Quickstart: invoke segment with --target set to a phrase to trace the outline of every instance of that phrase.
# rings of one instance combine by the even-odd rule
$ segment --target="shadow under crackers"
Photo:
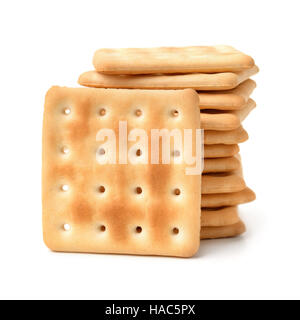
[[[239,253],[237,252],[243,251],[247,241],[245,236],[241,234],[241,236],[229,238],[201,240],[201,243],[199,251],[196,254],[192,259],[202,258],[210,256],[220,256],[229,254],[229,250],[231,255],[234,252]]]

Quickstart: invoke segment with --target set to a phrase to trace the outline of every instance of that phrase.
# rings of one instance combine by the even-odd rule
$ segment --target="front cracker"
[[[109,128],[119,132],[119,120],[128,121],[128,131],[134,128],[145,129],[148,133],[151,128],[183,128],[200,129],[198,97],[194,90],[172,91],[164,91],[122,90],[54,87],[46,94],[43,131],[43,226],[44,240],[48,247],[54,251],[156,255],[188,257],[193,255],[198,251],[200,234],[201,176],[186,176],[184,164],[159,165],[133,164],[124,165],[112,164],[99,165],[96,158],[100,143],[95,139],[100,128]],[[112,157],[108,151],[100,156]],[[141,159],[148,151],[142,150]],[[173,117],[174,109],[179,113]],[[127,145],[132,147],[133,142]],[[174,191],[178,189],[180,193]]]

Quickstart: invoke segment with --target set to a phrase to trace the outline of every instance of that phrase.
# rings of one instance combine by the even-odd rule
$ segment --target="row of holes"
[[[61,190],[65,192],[69,191],[69,186],[67,185],[62,185],[61,188]],[[173,190],[173,193],[177,196],[181,194],[181,190],[178,188],[177,188]],[[138,194],[142,194],[143,191],[141,187],[136,187],[135,192]],[[104,193],[106,190],[104,186],[100,186],[98,189],[98,190],[100,193]]]
[[[65,115],[69,115],[71,113],[71,109],[68,107],[66,108],[65,108],[63,112]],[[171,113],[172,116],[177,117],[179,115],[179,111],[175,109],[176,110],[172,110]],[[106,114],[106,109],[102,108],[101,110],[100,108],[99,115],[101,116],[105,116]],[[138,117],[142,116],[142,110],[138,109],[135,111],[135,115]]]
[[[71,226],[68,224],[64,224],[63,226],[63,230],[65,231],[69,231],[71,230]],[[138,226],[135,228],[135,232],[141,234],[143,230],[141,226]],[[175,235],[179,234],[179,229],[176,227],[175,227],[172,229],[172,233]],[[106,231],[106,227],[105,225],[101,225],[99,228],[100,233],[101,232],[105,232]]]
[[[65,154],[68,154],[70,151],[71,150],[67,147],[65,146],[61,148],[61,152]],[[179,157],[180,155],[180,151],[178,150],[174,150],[176,151],[173,151],[172,155],[175,157]],[[102,155],[104,155],[106,153],[104,149],[102,148],[99,149],[99,154]],[[139,149],[136,152],[136,154],[139,158],[142,154],[142,151],[143,150]]]
[[[179,157],[181,153],[180,152],[179,150],[176,150],[172,152],[172,155],[175,157]],[[140,149],[139,148],[136,152],[136,154],[138,157],[142,155],[142,150]],[[102,148],[99,149],[99,154],[102,155],[104,155],[106,153],[104,149]],[[66,152],[66,148],[65,146],[62,150],[63,153],[67,153],[69,152],[69,149],[67,149],[68,151]]]
[[[63,154],[68,154],[70,150],[66,147],[63,147],[61,150]],[[171,113],[174,117],[177,117],[179,115],[179,111],[177,110],[172,110]],[[65,115],[69,115],[71,113],[71,109],[67,107],[67,108],[64,109],[64,113]],[[103,107],[99,112],[100,116],[104,116],[106,115],[106,111]],[[139,109],[138,108],[135,112],[136,116],[138,116],[138,117],[142,115],[142,111]],[[175,157],[179,157],[180,155],[180,151],[174,151],[173,154]],[[142,152],[139,148],[136,152],[136,154],[138,157],[142,155]],[[104,155],[105,154],[105,150],[104,149],[100,149],[99,151],[100,155]]]

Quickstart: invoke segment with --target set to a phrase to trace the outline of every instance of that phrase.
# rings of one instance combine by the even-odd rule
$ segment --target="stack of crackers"
[[[95,53],[93,62],[95,69],[79,76],[79,84],[88,88],[51,88],[46,97],[43,142],[43,206],[44,240],[50,248],[57,251],[121,253],[180,256],[185,257],[191,256],[197,252],[200,239],[230,237],[242,234],[246,228],[239,216],[237,206],[255,200],[255,194],[244,182],[239,146],[249,138],[242,123],[257,104],[249,97],[257,85],[249,78],[259,71],[252,58],[229,46],[160,48],[144,49],[100,49]],[[128,121],[128,128],[140,128],[150,132],[153,127],[175,129],[191,128],[203,130],[203,176],[187,175],[183,165],[146,165],[139,161],[147,154],[147,150],[136,149],[137,165],[97,165],[90,155],[94,152],[98,153],[99,142],[94,139],[100,126],[118,131],[117,122]],[[100,157],[111,157],[105,148],[100,148]]]

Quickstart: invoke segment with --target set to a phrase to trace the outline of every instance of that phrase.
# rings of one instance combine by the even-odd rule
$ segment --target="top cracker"
[[[217,46],[204,46],[182,47],[139,48],[117,49],[103,49],[97,50],[94,56],[93,62],[95,69],[99,72],[107,74],[143,74],[166,73],[196,73],[235,72],[240,71],[254,67],[254,61],[250,56],[246,55],[230,46],[219,45]]]

